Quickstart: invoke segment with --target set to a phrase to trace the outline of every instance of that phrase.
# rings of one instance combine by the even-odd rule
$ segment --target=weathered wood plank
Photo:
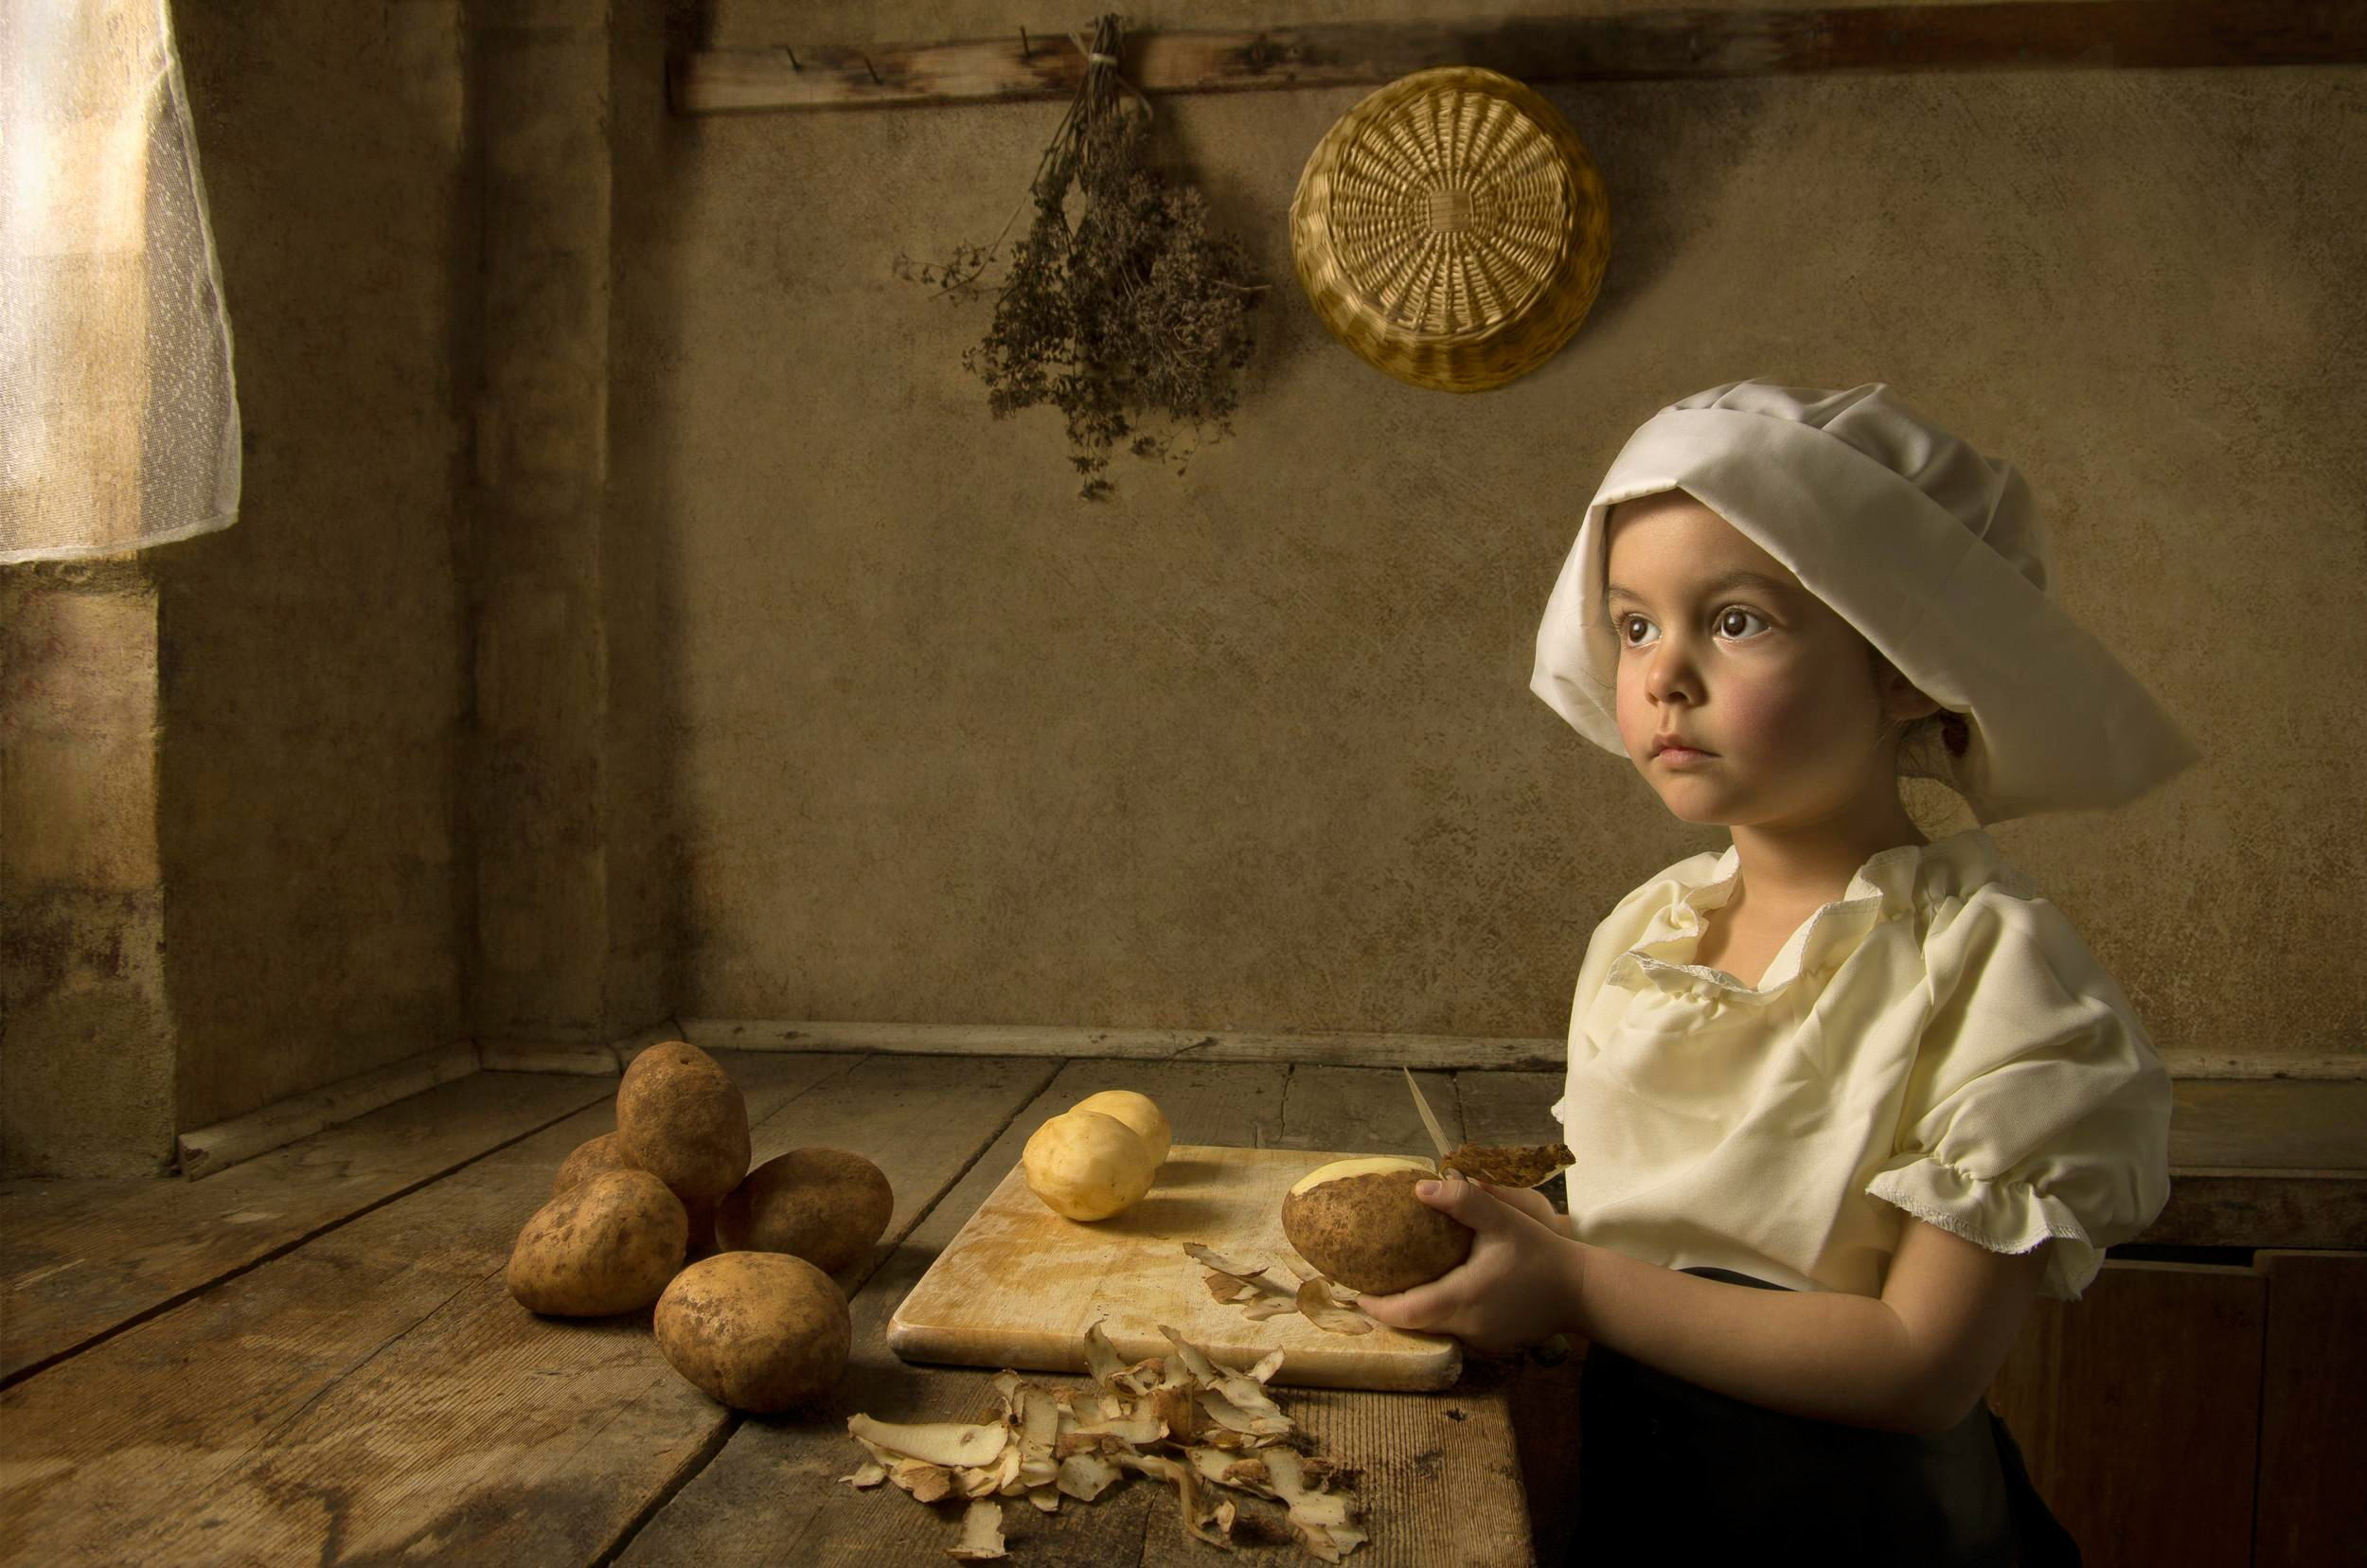
[[[1282,1127],[1272,1146],[1287,1149],[1309,1149],[1430,1157],[1434,1151],[1401,1070],[1298,1064],[1290,1069],[1284,1090]],[[1453,1077],[1444,1073],[1417,1072],[1414,1076],[1451,1147],[1463,1138],[1463,1119]]]
[[[2259,1433],[2261,1352],[2268,1303],[2266,1280],[2254,1270],[2183,1264],[2109,1261],[2079,1303],[2039,1300],[1989,1395],[2022,1449],[2034,1483],[2080,1546],[2089,1568],[2247,1561],[2252,1538],[2253,1483]]]
[[[2251,1169],[2197,1170],[2173,1168],[2170,1195],[2162,1215],[2135,1240],[2147,1244],[2262,1248],[2333,1249],[2367,1247],[2367,1175],[2335,1171],[2280,1171]]]
[[[349,1549],[357,1555],[434,1555],[456,1562],[592,1561],[611,1547],[641,1511],[691,1470],[739,1419],[673,1373],[657,1350],[643,1314],[606,1327],[536,1320],[515,1308],[496,1275],[480,1283],[372,1358],[367,1386],[336,1389],[243,1466],[207,1499],[225,1531],[184,1528],[137,1542],[142,1556],[168,1559],[196,1553],[227,1533],[267,1561],[311,1554],[322,1543],[321,1521],[289,1500],[346,1494],[352,1516],[370,1522]],[[900,1061],[870,1059],[794,1097],[764,1120],[753,1139],[755,1159],[823,1142],[872,1154],[899,1193],[891,1244],[970,1164],[982,1143],[1045,1082],[1048,1063],[976,1060],[917,1077]],[[846,1283],[859,1285],[869,1259],[847,1270]]]
[[[1486,1144],[1532,1145],[1560,1140],[1563,1131],[1549,1113],[1564,1089],[1565,1074],[1558,1070],[1544,1072],[1459,1071],[1454,1078],[1468,1138]]]
[[[654,1357],[645,1324],[538,1321],[509,1301],[501,1275],[515,1231],[546,1196],[558,1166],[579,1142],[614,1128],[612,1095],[571,1116],[344,1224],[28,1379],[0,1396],[9,1444],[0,1472],[0,1534],[29,1561],[270,1560],[402,1548],[525,1521],[594,1536],[617,1529],[716,1434],[717,1410]],[[794,1135],[774,1114],[802,1096],[818,1106],[841,1102],[857,1058],[768,1056],[726,1061],[763,1125]],[[916,1209],[934,1186],[907,1179]],[[585,1080],[534,1078],[548,1091]]]
[[[596,1083],[537,1076],[476,1074],[384,1107],[194,1184],[163,1178],[122,1181],[11,1181],[0,1190],[0,1381],[9,1381],[320,1230],[572,1114],[614,1091]]]
[[[1560,1040],[1346,1033],[1273,1033],[1018,1025],[883,1024],[688,1018],[682,1021],[684,1038],[704,1049],[897,1052],[939,1055],[1051,1056],[1066,1060],[1117,1059],[1130,1060],[1271,1061],[1367,1067],[1534,1069],[1561,1062],[1564,1044]]]
[[[723,1449],[628,1545],[622,1563],[699,1565],[756,1560],[820,1564],[936,1560],[953,1538],[953,1520],[898,1494],[857,1493],[835,1484],[859,1455],[844,1430],[846,1416],[860,1410],[889,1420],[973,1419],[992,1407],[988,1374],[903,1364],[885,1349],[882,1333],[892,1310],[1011,1165],[1036,1124],[1100,1087],[1135,1087],[1158,1099],[1183,1141],[1272,1146],[1279,1137],[1285,1071],[1280,1065],[1074,1062],[1023,1113],[855,1298],[856,1352],[845,1381],[822,1408],[795,1419],[745,1420]],[[1502,1394],[1484,1390],[1416,1396],[1288,1389],[1280,1398],[1332,1455],[1365,1468],[1360,1489],[1371,1518],[1375,1542],[1354,1559],[1367,1564],[1527,1563],[1528,1541]],[[1091,1506],[1066,1502],[1058,1515],[1042,1517],[1023,1502],[1005,1510],[1014,1557],[1052,1564],[1141,1564],[1197,1560],[1208,1551],[1186,1539],[1171,1495],[1134,1478]],[[1402,1080],[1388,1073],[1342,1079],[1288,1112],[1288,1136],[1316,1148],[1385,1119],[1390,1079],[1404,1102]],[[1228,1561],[1303,1564],[1294,1546],[1242,1546]],[[1272,1528],[1274,1510],[1248,1508]],[[1324,1107],[1341,1118],[1326,1131]]]
[[[2264,1252],[2255,1262],[2269,1281],[2261,1417],[2262,1436],[2251,1568],[2294,1568],[2337,1561],[2367,1541],[2367,1496],[2357,1483],[2367,1471],[2367,1428],[2358,1419],[2358,1401],[2367,1389],[2367,1345],[2358,1330],[2367,1316],[2367,1253]]]
[[[1368,84],[1443,63],[1486,66],[1529,81],[1726,77],[1836,71],[2067,67],[2205,67],[2355,62],[2367,58],[2367,27],[2357,8],[2305,0],[1998,0],[1974,4],[1705,9],[1461,22],[1344,23],[1256,30],[1140,32],[1122,41],[1120,57],[1127,79],[1148,92],[1231,91]],[[993,40],[695,51],[670,62],[670,101],[678,113],[1017,100],[1071,96],[1085,68],[1080,47],[1058,29]]]
[[[2348,1170],[2367,1176],[2367,1081],[2325,1081],[2174,1079],[2170,1154],[2173,1167],[2301,1170]]]

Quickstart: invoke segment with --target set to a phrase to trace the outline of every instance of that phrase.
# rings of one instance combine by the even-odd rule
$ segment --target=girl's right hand
[[[1473,1183],[1501,1201],[1518,1209],[1565,1236],[1573,1234],[1567,1217],[1555,1209],[1549,1200],[1534,1188],[1511,1188],[1483,1182]]]

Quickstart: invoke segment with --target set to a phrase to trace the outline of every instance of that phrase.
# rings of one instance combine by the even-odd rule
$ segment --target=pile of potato
[[[865,1256],[885,1231],[895,1203],[886,1178],[869,1159],[839,1149],[798,1148],[752,1169],[746,1100],[718,1061],[686,1042],[667,1042],[640,1053],[623,1074],[616,1098],[616,1131],[584,1142],[561,1165],[550,1200],[525,1222],[513,1248],[506,1277],[511,1295],[531,1311],[549,1316],[605,1316],[650,1310],[658,1346],[670,1366],[719,1401],[744,1411],[776,1411],[811,1400],[836,1383],[850,1349],[851,1325],[845,1295],[829,1274]]]
[[[1022,1163],[1028,1187],[1054,1211],[1073,1221],[1091,1221],[1111,1218],[1131,1206],[1151,1189],[1171,1145],[1171,1129],[1164,1113],[1148,1096],[1128,1090],[1107,1090],[1091,1096],[1040,1125],[1023,1148]]]

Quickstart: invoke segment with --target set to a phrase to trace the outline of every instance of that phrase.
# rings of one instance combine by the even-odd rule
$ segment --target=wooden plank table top
[[[537,1089],[490,1073],[443,1087],[405,1114],[437,1129],[392,1158],[386,1120],[329,1130],[264,1163],[194,1184],[49,1184],[9,1190],[11,1301],[32,1302],[64,1258],[84,1281],[9,1343],[17,1359],[0,1381],[0,1563],[453,1560],[516,1562],[946,1562],[955,1520],[887,1488],[860,1493],[835,1483],[860,1457],[845,1423],[858,1410],[890,1420],[976,1418],[994,1403],[988,1371],[906,1364],[887,1350],[882,1330],[897,1303],[1012,1163],[1039,1121],[1101,1087],[1135,1086],[1166,1108],[1180,1140],[1270,1148],[1419,1149],[1427,1145],[1397,1072],[1266,1064],[744,1053],[721,1056],[750,1101],[755,1160],[810,1143],[861,1149],[887,1172],[898,1202],[883,1243],[843,1274],[857,1331],[843,1382],[815,1409],[754,1418],[715,1404],[664,1363],[643,1315],[582,1322],[534,1318],[508,1298],[502,1276],[511,1240],[572,1148],[614,1127],[612,1080],[553,1080]],[[1435,1395],[1286,1389],[1277,1396],[1326,1453],[1357,1468],[1372,1541],[1350,1560],[1377,1565],[1534,1561],[1508,1376],[1499,1365]],[[1092,1505],[1006,1509],[1013,1562],[1166,1563],[1219,1555],[1184,1535],[1172,1492],[1134,1476]],[[1427,1074],[1423,1089],[1453,1135],[1465,1125],[1453,1075]],[[1230,1556],[1258,1563],[1310,1561],[1296,1547],[1249,1543]],[[263,1209],[276,1228],[261,1244],[242,1238]],[[63,1218],[17,1234],[16,1216],[46,1212]]]
[[[535,1319],[507,1297],[502,1275],[511,1240],[572,1148],[613,1127],[614,1080],[487,1073],[443,1086],[204,1181],[0,1183],[0,1563],[453,1560],[518,1563],[942,1562],[955,1521],[894,1491],[838,1486],[857,1456],[844,1424],[858,1410],[890,1420],[976,1418],[993,1405],[987,1371],[902,1363],[883,1340],[893,1310],[1012,1165],[1037,1123],[1101,1087],[1139,1087],[1167,1109],[1179,1141],[1310,1150],[1422,1151],[1428,1144],[1396,1071],[1302,1063],[721,1052],[750,1103],[756,1159],[815,1142],[863,1150],[888,1172],[898,1204],[882,1244],[845,1273],[857,1335],[845,1379],[817,1409],[747,1418],[714,1404],[663,1363],[643,1316],[591,1322]],[[1571,1537],[1577,1357],[1557,1367],[1468,1360],[1462,1381],[1438,1395],[1288,1388],[1277,1396],[1326,1452],[1359,1469],[1373,1539],[1352,1563],[1553,1562]],[[2173,1131],[2174,1203],[2146,1241],[2356,1247],[2367,1203],[2360,1085],[2180,1082]],[[1089,1506],[1007,1510],[1014,1562],[1136,1564],[1217,1559],[1184,1534],[1171,1495],[1136,1477]],[[1523,1143],[1544,1137],[1559,1074],[1467,1070],[1419,1075],[1450,1136]],[[1292,1547],[1249,1543],[1231,1555],[1260,1563],[1309,1560]]]

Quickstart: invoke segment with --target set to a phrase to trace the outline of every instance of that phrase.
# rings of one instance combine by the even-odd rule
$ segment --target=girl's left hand
[[[1516,1350],[1576,1327],[1584,1246],[1493,1194],[1485,1185],[1451,1177],[1417,1185],[1415,1192],[1427,1203],[1475,1232],[1470,1253],[1464,1262],[1435,1281],[1389,1295],[1361,1295],[1358,1305],[1387,1327],[1451,1335],[1489,1354]]]

